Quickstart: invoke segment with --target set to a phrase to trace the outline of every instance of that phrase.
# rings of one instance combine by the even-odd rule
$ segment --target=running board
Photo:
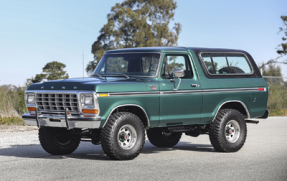
[[[245,119],[246,123],[258,124],[259,122],[260,121],[252,120],[246,120]]]
[[[189,126],[175,126],[173,127],[168,127],[168,130],[172,132],[184,132],[192,130],[191,129],[191,127]]]

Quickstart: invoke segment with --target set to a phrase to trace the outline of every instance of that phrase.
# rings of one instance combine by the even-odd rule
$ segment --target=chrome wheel
[[[240,127],[237,121],[233,120],[231,120],[226,124],[225,129],[225,134],[227,141],[231,142],[229,143],[234,143],[239,139],[240,133]]]
[[[135,128],[132,126],[127,124],[127,125],[122,126],[119,130],[118,135],[118,142],[121,147],[122,148],[126,150],[133,148],[136,143],[137,138],[137,134]]]

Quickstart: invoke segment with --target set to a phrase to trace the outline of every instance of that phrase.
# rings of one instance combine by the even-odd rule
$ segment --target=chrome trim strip
[[[226,76],[235,75],[243,75],[241,76],[247,75],[251,75],[255,72],[254,71],[253,67],[250,61],[246,55],[247,54],[245,54],[242,52],[199,52],[198,55],[200,59],[200,60],[204,65],[206,71],[210,76],[219,75],[228,75]],[[214,53],[215,54],[242,54],[246,59],[252,71],[251,73],[234,74],[233,73],[231,74],[210,74],[210,73],[207,68],[205,63],[204,62],[203,58],[202,58],[201,54],[205,54],[204,53],[210,54]]]
[[[116,107],[112,109],[112,110],[109,114],[103,126],[102,125],[102,129],[106,124],[109,119],[109,118],[115,109],[119,108],[120,107],[129,106],[133,106],[138,107],[144,112],[147,119],[147,124],[149,128],[150,126],[150,121],[148,116],[146,112],[143,107],[140,106],[136,104],[124,104],[122,105],[116,106]]]
[[[236,88],[232,89],[208,89],[202,90],[203,93],[207,93],[222,92],[238,92],[253,91],[258,91],[258,88]]]
[[[164,95],[179,94],[185,94],[198,93],[202,93],[202,90],[181,90],[183,91],[179,90],[181,91],[162,91],[161,90],[160,95]]]
[[[158,95],[161,93],[158,91],[152,91],[150,92],[124,92],[112,93],[108,93],[110,97],[111,96],[130,96],[145,95]]]
[[[149,95],[159,95],[176,94],[182,94],[199,93],[209,93],[226,92],[239,92],[254,91],[265,92],[263,91],[259,91],[258,88],[233,88],[231,89],[209,89],[201,90],[203,89],[193,90],[186,90],[168,91],[159,91],[141,92],[126,92],[108,93],[99,93],[102,94],[109,94],[109,96],[126,96]],[[106,97],[108,97],[107,95]]]
[[[231,100],[229,101],[223,102],[219,107],[213,119],[212,118],[212,123],[214,121],[221,107],[225,104],[231,102],[236,102],[241,103],[241,104],[244,108],[247,114],[247,118],[245,119],[249,119],[250,118],[250,114],[246,106],[242,101],[236,100]]]

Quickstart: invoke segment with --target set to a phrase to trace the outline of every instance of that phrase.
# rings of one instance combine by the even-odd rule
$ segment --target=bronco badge
[[[158,85],[148,85],[153,89],[151,90],[156,90],[157,86]]]

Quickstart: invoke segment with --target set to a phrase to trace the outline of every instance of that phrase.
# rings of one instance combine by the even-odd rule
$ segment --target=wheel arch
[[[244,117],[245,118],[250,118],[250,114],[248,109],[246,105],[241,101],[237,100],[228,100],[230,101],[226,101],[221,104],[218,108],[215,115],[214,114],[214,119],[213,117],[212,122],[214,121],[218,113],[221,109],[234,109],[240,112]]]
[[[104,127],[112,114],[116,112],[130,112],[134,114],[139,117],[141,121],[142,121],[145,128],[149,128],[150,126],[150,121],[148,115],[143,107],[139,105],[135,104],[123,104],[115,107],[111,110],[105,122],[102,127]]]

